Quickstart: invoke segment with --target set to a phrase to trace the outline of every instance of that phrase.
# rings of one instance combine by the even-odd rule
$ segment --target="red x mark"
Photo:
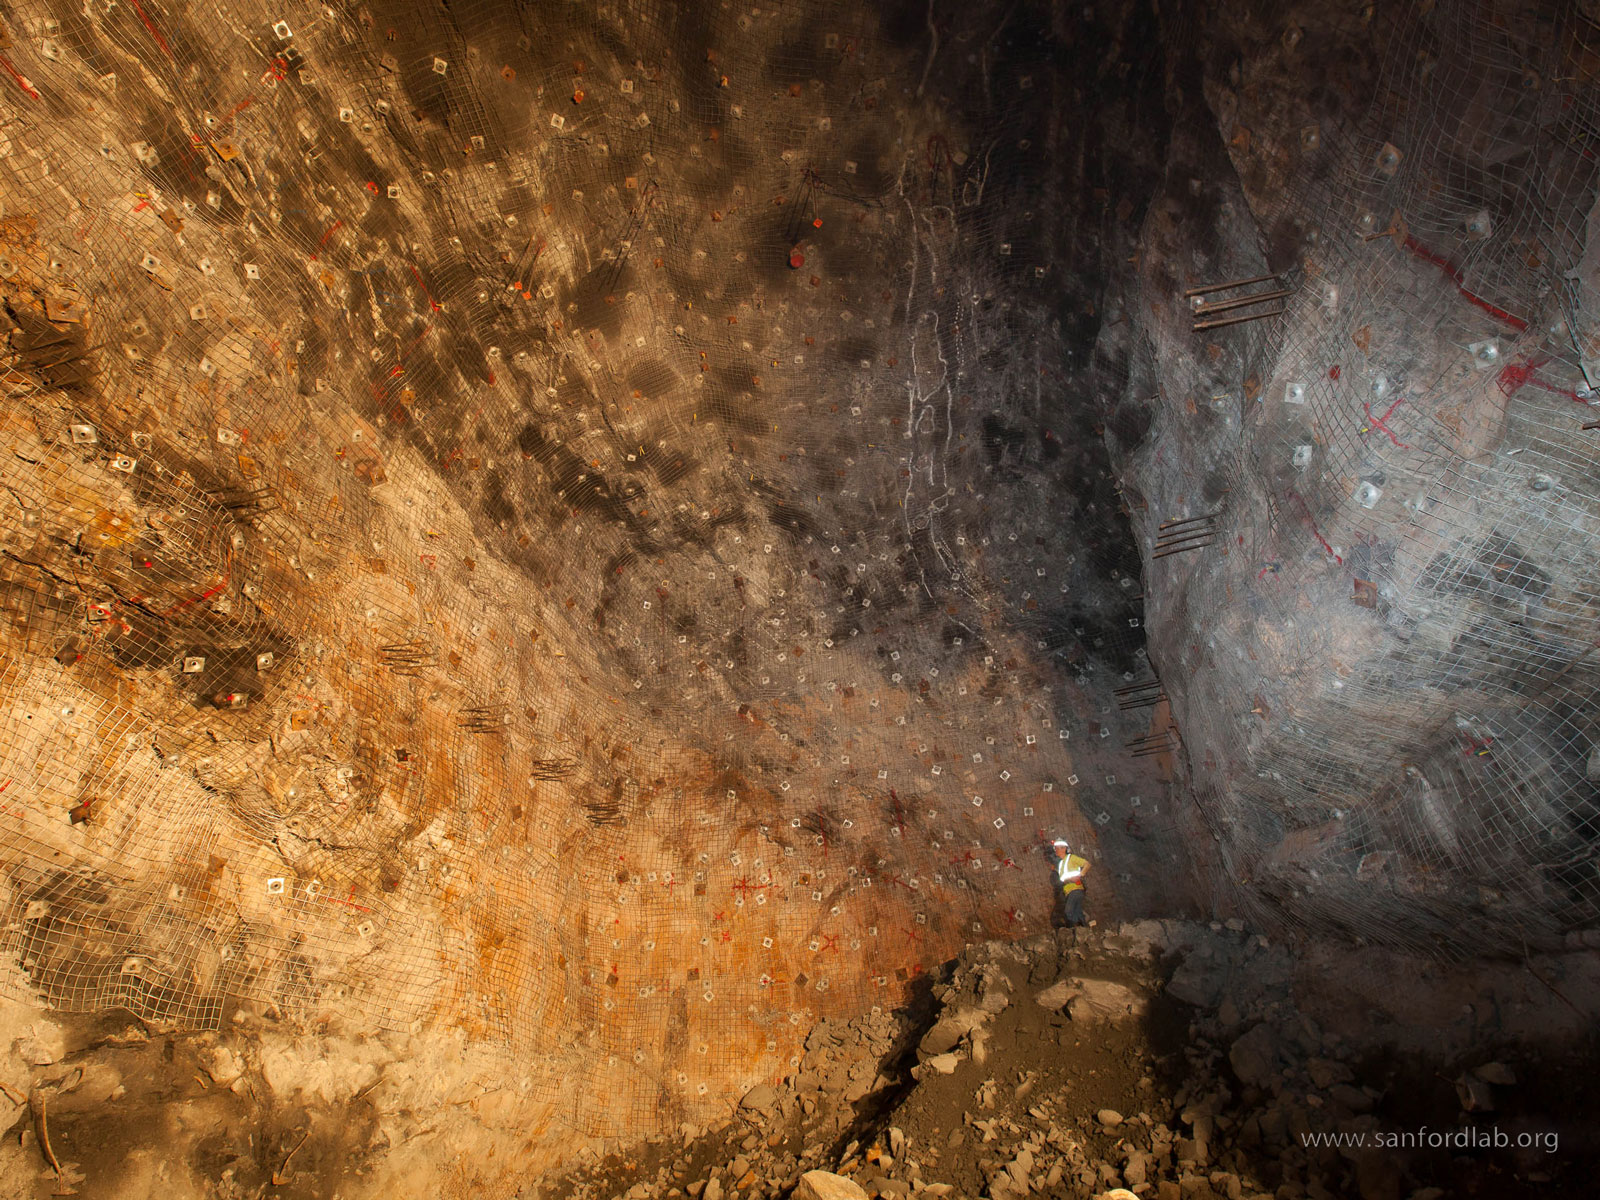
[[[720,934],[720,941],[725,943],[731,941],[731,933],[724,929]]]
[[[1006,910],[1006,915],[1008,919],[1008,924],[1014,924],[1019,920],[1020,914],[1015,908]]]
[[[739,893],[742,898],[747,898],[749,892],[762,890],[771,887],[771,883],[761,884],[751,884],[746,877],[741,877],[733,886],[733,890]]]
[[[1360,431],[1364,434],[1374,428],[1378,429],[1385,433],[1394,445],[1401,448],[1411,448],[1406,444],[1401,442],[1388,427],[1385,423],[1403,400],[1403,395],[1395,400],[1381,418],[1376,418],[1372,416],[1370,403],[1364,403],[1363,407],[1368,419],[1368,424]]]
[[[1002,866],[1019,870],[1023,869],[1012,859],[1008,857],[1003,860]]]
[[[920,944],[922,940],[921,935],[913,928],[906,929],[906,941],[908,945],[913,944]]]
[[[725,911],[716,911],[713,918],[714,923],[723,921],[725,918]]]
[[[819,952],[836,951],[837,947],[838,935],[822,935],[820,939],[821,943]]]

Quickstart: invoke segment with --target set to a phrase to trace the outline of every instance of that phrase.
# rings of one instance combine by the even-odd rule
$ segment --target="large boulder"
[[[764,1113],[770,1110],[777,1102],[779,1098],[778,1092],[772,1086],[761,1084],[747,1092],[740,1102],[740,1109]]]
[[[1234,1042],[1229,1051],[1229,1062],[1240,1081],[1248,1086],[1267,1087],[1277,1069],[1278,1037],[1270,1025],[1260,1023]]]
[[[957,1067],[960,1060],[958,1055],[949,1052],[929,1057],[923,1065],[935,1072],[946,1075],[953,1074]]]
[[[1218,1005],[1227,986],[1230,972],[1226,962],[1194,954],[1185,959],[1174,972],[1166,987],[1167,994],[1175,999],[1198,1008],[1211,1009]]]
[[[1079,981],[1072,979],[1064,979],[1056,982],[1035,995],[1035,1002],[1041,1006],[1053,1011],[1062,1009],[1074,995],[1079,994]]]
[[[991,1018],[992,1013],[978,1008],[964,1007],[943,1016],[928,1030],[919,1043],[919,1055],[924,1058],[945,1053],[955,1048],[971,1031],[980,1027]]]
[[[811,1170],[802,1175],[792,1194],[794,1200],[869,1200],[866,1191],[854,1181],[846,1177],[822,1170]]]
[[[1143,994],[1123,984],[1108,980],[1072,978],[1061,980],[1036,994],[1035,1002],[1044,1007],[1055,1011],[1064,1008],[1075,1022],[1117,1021],[1143,1015],[1148,1000]]]
[[[956,1048],[968,1031],[952,1018],[946,1017],[935,1023],[922,1038],[918,1047],[920,1055],[927,1057],[941,1054]]]
[[[1144,1016],[1149,1001],[1144,994],[1114,981],[1086,979],[1080,981],[1081,991],[1066,1004],[1069,1018],[1078,1023],[1115,1022]]]

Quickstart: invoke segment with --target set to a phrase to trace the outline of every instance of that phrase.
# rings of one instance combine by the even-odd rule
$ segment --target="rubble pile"
[[[685,1127],[681,1144],[660,1144],[634,1159],[611,1159],[545,1187],[542,1197],[715,1200],[793,1196],[861,1199],[927,1195],[1011,1200],[1032,1195],[1103,1200],[1321,1200],[1439,1200],[1463,1171],[1498,1180],[1492,1195],[1545,1195],[1576,1160],[1551,1154],[1490,1159],[1408,1152],[1383,1142],[1409,1114],[1416,1081],[1389,1055],[1409,1052],[1408,1028],[1387,1011],[1350,1005],[1369,964],[1354,955],[1348,992],[1335,985],[1307,989],[1296,975],[1304,955],[1245,930],[1241,924],[1140,921],[1111,930],[1062,930],[1018,944],[992,942],[969,947],[931,989],[932,1009],[918,1021],[883,1013],[815,1026],[799,1068],[779,1086],[755,1087],[728,1119],[710,1130]],[[1437,1029],[1444,1058],[1430,1067],[1454,1111],[1435,1113],[1437,1125],[1494,1120],[1496,1100],[1517,1097],[1518,1068],[1489,1058],[1490,1046]],[[1397,1007],[1426,1004],[1425,964],[1393,984]]]

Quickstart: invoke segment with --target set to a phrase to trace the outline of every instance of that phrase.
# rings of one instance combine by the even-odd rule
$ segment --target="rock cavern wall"
[[[1167,819],[1157,779],[1126,760],[1111,693],[1141,662],[1139,575],[1091,408],[1067,400],[1095,337],[1102,239],[1143,212],[1165,138],[1152,14],[1024,7],[931,14],[927,6],[508,5],[226,6],[20,4],[2,8],[0,284],[7,310],[0,712],[0,875],[12,998],[69,1012],[125,1009],[158,1026],[383,1035],[383,1050],[282,1050],[341,1065],[314,1084],[333,1099],[365,1086],[364,1055],[434,1063],[461,1042],[514,1084],[494,1111],[549,1156],[581,1140],[671,1127],[789,1069],[817,1017],[897,1004],[968,940],[1040,930],[1050,910],[1048,839],[1128,835],[1102,803],[1144,793],[1148,818]],[[1183,894],[1181,873],[1152,878],[1106,860],[1096,904]]]
[[[1152,653],[1174,710],[1166,734],[1191,773],[1195,825],[1216,893],[1260,922],[1465,953],[1518,953],[1580,939],[1600,918],[1594,839],[1600,792],[1596,443],[1595,158],[1591,135],[1600,34],[1589,5],[1424,5],[1421,11],[1355,4],[1296,9],[1229,7],[1170,31],[1192,48],[1167,79],[1176,130],[1161,193],[1146,218],[1136,266],[1118,302],[1129,320],[1107,325],[1100,351],[1114,377],[1127,368],[1108,429],[1150,433],[1120,440],[1119,467],[1146,555]],[[1189,297],[1190,290],[1245,278],[1254,284]]]
[[[1095,911],[1172,912],[1198,898],[1270,926],[1505,952],[1595,923],[1595,448],[1590,397],[1595,28],[1585,5],[1163,9],[1129,6],[559,4],[188,6],[0,4],[0,291],[7,317],[0,537],[0,930],[11,1000],[197,1030],[243,1023],[282,1056],[318,1057],[299,1030],[375,1040],[440,1104],[456,1059],[503,1082],[489,1120],[519,1133],[522,1172],[596,1139],[666,1129],[792,1070],[815,1020],[899,1004],[968,941],[1038,933],[1052,901],[1044,844],[1067,833],[1097,861]],[[1255,277],[1274,305],[1194,309],[1186,290]],[[325,1083],[334,1099],[368,1085],[353,1067]]]

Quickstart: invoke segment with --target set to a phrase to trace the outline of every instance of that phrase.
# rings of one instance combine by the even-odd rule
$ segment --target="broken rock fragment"
[[[803,1173],[792,1194],[795,1200],[869,1200],[866,1191],[852,1179],[822,1170],[813,1170]]]

